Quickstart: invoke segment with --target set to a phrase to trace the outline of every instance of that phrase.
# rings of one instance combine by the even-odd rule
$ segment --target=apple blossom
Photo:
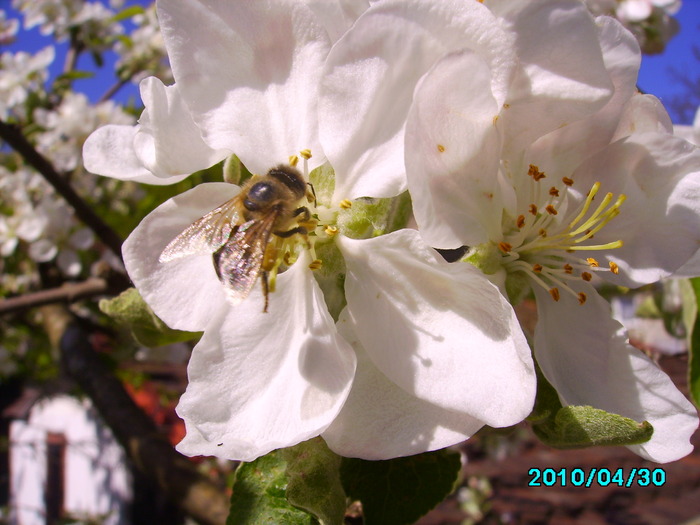
[[[595,25],[581,16],[579,26],[565,25],[577,2],[541,2],[538,8],[551,13],[546,30],[535,24],[534,8],[518,2],[511,5],[489,4],[518,34],[523,50],[538,50],[536,45],[559,28],[568,27],[570,41],[582,39],[597,46],[598,59],[574,63],[581,53],[567,50],[563,40],[555,46],[544,46],[548,53],[528,55],[539,60],[523,67],[529,94],[513,86],[502,102],[490,88],[489,71],[471,54],[454,54],[439,61],[417,86],[406,127],[406,167],[417,223],[428,244],[441,248],[470,247],[464,260],[476,265],[502,287],[503,293],[515,303],[532,290],[537,300],[539,319],[534,336],[534,355],[547,380],[556,388],[563,405],[589,405],[640,421],[647,420],[655,427],[649,442],[628,447],[642,456],[660,462],[673,461],[691,452],[689,438],[699,424],[695,409],[649,358],[629,345],[621,325],[610,318],[610,307],[590,283],[594,276],[625,286],[639,286],[672,274],[699,249],[700,238],[700,151],[670,134],[670,121],[656,98],[636,94],[635,83],[640,53],[634,38],[613,20],[601,16]],[[554,100],[543,99],[539,89],[563,89],[570,77],[556,81],[553,74],[577,68],[582,100],[602,65],[613,89],[602,108],[591,105],[579,117],[565,116]],[[544,85],[545,74],[553,75]]]
[[[395,196],[405,187],[401,167],[392,166],[400,140],[367,158],[367,153],[381,147],[386,139],[373,123],[385,113],[376,108],[352,122],[352,134],[364,136],[358,143],[339,123],[353,108],[351,100],[335,103],[336,94],[324,81],[324,65],[331,49],[346,58],[355,41],[353,20],[366,6],[364,2],[345,3],[344,18],[332,18],[341,4],[271,1],[242,5],[170,0],[159,3],[159,16],[176,83],[167,88],[148,78],[142,88],[151,98],[137,128],[110,128],[91,137],[84,148],[90,169],[109,175],[103,152],[131,175],[178,176],[206,167],[234,152],[252,172],[262,173],[301,150],[305,172],[315,184],[316,201],[309,204],[312,232],[305,239],[292,235],[277,259],[283,269],[274,278],[268,313],[264,313],[262,292],[255,287],[242,304],[231,304],[214,269],[211,250],[161,262],[162,250],[191,223],[237,194],[237,186],[221,183],[205,183],[164,203],[141,222],[124,244],[124,261],[130,276],[155,313],[173,328],[204,332],[189,361],[189,385],[177,408],[187,425],[187,436],[177,448],[184,453],[250,460],[275,448],[291,445],[325,431],[344,405],[355,374],[356,354],[333,320],[347,302],[342,318],[396,394],[409,399],[392,414],[401,433],[380,448],[371,439],[350,448],[335,440],[336,451],[363,457],[394,457],[443,447],[464,440],[483,424],[506,426],[522,420],[533,407],[535,380],[530,351],[511,308],[487,279],[471,266],[449,266],[412,231],[400,231],[365,239],[394,229],[372,210],[383,203],[366,198]],[[477,22],[465,16],[452,38],[482,21],[481,35],[500,34],[487,10],[477,4]],[[376,61],[356,60],[353,72],[363,78],[378,78],[383,66]],[[422,425],[404,411],[415,404],[436,413]],[[499,85],[506,84],[511,64],[501,61],[482,43],[499,71]],[[385,177],[353,165],[352,159],[368,167],[368,159],[391,168]],[[344,171],[327,166],[323,136],[332,146],[332,154]],[[366,86],[347,85],[374,100],[376,92]],[[470,291],[450,294],[457,282]],[[187,156],[176,148],[193,145]],[[319,133],[319,119],[327,125],[324,135]],[[316,117],[318,104],[325,106],[321,117]],[[423,439],[426,432],[435,432],[435,439]],[[333,296],[340,283],[340,298]]]

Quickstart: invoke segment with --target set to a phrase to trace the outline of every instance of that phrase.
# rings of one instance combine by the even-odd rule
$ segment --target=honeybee
[[[159,262],[164,263],[183,257],[196,254],[211,253],[217,275],[223,284],[229,300],[234,305],[238,304],[248,296],[257,279],[261,277],[264,299],[263,312],[267,312],[269,300],[268,273],[278,265],[277,242],[271,240],[273,235],[282,240],[297,234],[306,235],[310,226],[311,215],[307,207],[298,204],[306,197],[310,203],[313,195],[308,193],[306,181],[298,170],[288,165],[280,165],[271,169],[265,175],[254,177],[245,184],[237,195],[194,222],[168,244],[160,255]]]

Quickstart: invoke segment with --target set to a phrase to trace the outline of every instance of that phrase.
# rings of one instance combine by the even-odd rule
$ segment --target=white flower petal
[[[499,22],[479,2],[463,2],[408,0],[389,0],[373,4],[333,48],[328,58],[319,107],[320,133],[326,154],[337,174],[335,201],[366,196],[379,197],[396,195],[406,188],[403,159],[404,147],[404,123],[412,100],[413,90],[420,78],[439,59],[450,52],[469,49],[481,56],[491,69],[491,90],[499,106],[503,101],[514,69],[514,56],[511,50],[511,37],[500,30]]]
[[[231,154],[229,150],[214,150],[203,142],[200,131],[193,121],[178,89],[177,85],[165,86],[157,77],[148,77],[140,82],[140,93],[146,108],[142,114],[134,138],[134,148],[138,157],[149,171],[158,176],[165,177],[190,174],[213,165]]]
[[[448,410],[419,399],[397,386],[376,368],[353,334],[351,319],[341,313],[338,325],[340,333],[352,344],[357,356],[357,369],[353,386],[343,408],[331,425],[322,435],[331,450],[345,457],[357,457],[369,460],[379,460],[411,455],[447,447],[468,439],[482,427],[485,423],[467,414]]]
[[[583,3],[564,0],[555,0],[546,2],[513,1],[509,2],[490,2],[489,6],[503,21],[503,25],[516,35],[516,54],[522,65],[522,74],[518,75],[510,89],[508,99],[508,109],[503,112],[504,125],[508,144],[507,151],[521,151],[539,137],[564,125],[587,116],[602,107],[612,95],[612,85],[605,67],[597,36],[598,31],[590,14]]]
[[[450,55],[440,61],[421,80],[416,88],[413,102],[406,125],[405,152],[409,192],[413,195],[413,210],[422,235],[431,246],[438,248],[454,248],[464,245],[476,245],[497,237],[501,228],[502,212],[498,200],[499,195],[497,174],[500,163],[500,136],[495,124],[500,108],[490,90],[490,69],[481,57],[472,52],[463,52]]]
[[[213,2],[206,0],[163,0],[157,4],[159,19],[177,84],[206,143],[212,148],[233,151],[252,172],[262,173],[305,148],[312,150],[311,169],[323,163],[323,152],[319,143],[316,110],[318,86],[323,64],[330,48],[330,38],[308,6],[293,0],[270,0],[251,2]]]
[[[318,435],[329,425],[341,408],[349,392],[355,370],[355,355],[349,344],[340,337],[324,303],[323,295],[308,267],[309,259],[305,254],[286,272],[278,276],[276,291],[270,295],[269,313],[261,313],[262,295],[257,288],[243,304],[229,309],[219,320],[217,329],[209,328],[194,350],[188,366],[189,384],[177,407],[178,414],[187,422],[187,436],[176,448],[187,455],[211,455],[223,458],[250,461],[275,449],[290,446]]]
[[[539,287],[534,288],[537,299],[539,319],[535,334],[535,353],[538,363],[549,382],[556,388],[563,405],[588,405],[640,421],[647,420],[654,426],[654,434],[648,443],[627,447],[651,461],[666,462],[677,460],[691,452],[690,437],[698,426],[697,412],[693,406],[678,390],[668,376],[640,351],[628,345],[622,325],[612,319],[610,305],[588,284],[579,287],[587,293],[589,300],[582,306],[575,297],[564,293],[556,304],[546,290]]]
[[[446,409],[466,413],[492,426],[512,425],[524,419],[532,408],[535,390],[535,377],[529,348],[512,308],[480,271],[468,264],[449,264],[440,259],[436,252],[426,247],[415,230],[403,230],[366,240],[353,240],[343,237],[337,241],[347,265],[346,290],[348,314],[357,328],[357,336],[377,368],[393,382],[410,394]]]
[[[656,281],[674,272],[700,249],[700,150],[683,140],[668,134],[644,133],[634,135],[612,144],[594,156],[575,171],[573,178],[581,188],[589,187],[597,180],[602,181],[601,191],[625,194],[627,198],[620,208],[620,214],[596,234],[596,241],[602,244],[620,239],[625,243],[621,248],[601,252],[594,256],[602,262],[613,261],[621,267],[618,276],[607,273],[601,275],[618,284],[632,287]]]
[[[222,305],[228,305],[222,284],[216,275],[211,255],[194,255],[161,264],[158,259],[164,248],[190,224],[238,193],[239,187],[224,183],[205,183],[167,201],[152,212],[138,225],[124,243],[122,251],[128,274],[143,297],[159,317],[172,328],[193,331],[203,331],[222,309]]]
[[[86,170],[98,174],[122,180],[131,180],[148,184],[161,185],[176,183],[186,178],[189,174],[178,177],[162,178],[151,173],[143,164],[136,154],[134,147],[134,139],[140,126],[114,125],[106,125],[94,131],[86,140],[83,147],[83,159]]]

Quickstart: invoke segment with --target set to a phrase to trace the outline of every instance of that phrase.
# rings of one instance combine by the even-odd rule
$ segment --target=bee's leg
[[[292,217],[296,217],[303,214],[303,218],[298,222],[305,222],[310,220],[311,216],[311,215],[307,207],[302,206],[293,211]]]
[[[307,193],[307,198],[310,202],[316,203],[317,198],[316,195],[314,187],[310,182],[307,182],[307,186],[310,188],[311,192],[311,197],[310,195],[309,197]]]
[[[269,297],[268,273],[269,272],[262,270],[260,275],[264,299],[264,306],[263,313],[268,313]]]
[[[286,231],[278,231],[272,232],[277,236],[283,238],[288,238],[296,234],[307,235],[308,231],[305,227],[299,226]]]

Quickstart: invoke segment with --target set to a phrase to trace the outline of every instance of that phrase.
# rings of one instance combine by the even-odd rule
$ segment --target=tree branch
[[[112,228],[104,222],[61,176],[55,169],[52,164],[31,145],[18,127],[0,120],[0,137],[21,155],[28,164],[35,168],[74,209],[77,217],[91,229],[105,245],[121,259],[121,250],[122,240]]]
[[[221,525],[225,523],[229,508],[228,499],[217,485],[197,471],[196,467],[186,458],[175,451],[170,444],[160,435],[154,422],[135,404],[122,385],[91,346],[88,332],[78,324],[63,305],[48,305],[41,308],[46,329],[52,342],[60,348],[62,368],[77,382],[90,399],[138,469],[160,486],[169,499],[202,525]]]
[[[83,282],[71,283],[66,283],[59,287],[40,291],[6,299],[0,301],[0,315],[30,308],[58,302],[70,303],[85,298],[101,295],[116,295],[128,287],[128,279],[120,277],[116,279],[90,278]]]

